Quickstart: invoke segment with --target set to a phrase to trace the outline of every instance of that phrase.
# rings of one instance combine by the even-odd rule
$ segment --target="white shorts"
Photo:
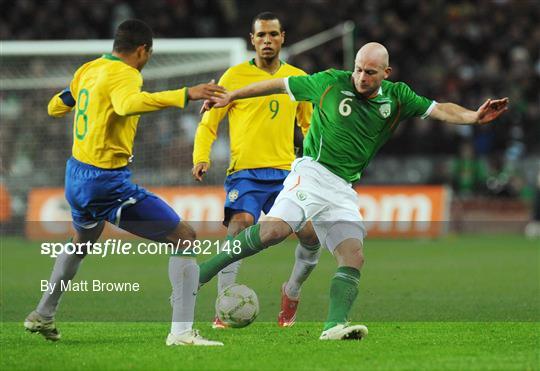
[[[332,253],[341,242],[347,239],[357,239],[363,242],[366,232],[358,206],[358,195],[351,185],[308,156],[293,161],[291,172],[284,181],[284,187],[277,197],[273,206],[267,215],[271,217],[282,219],[290,225],[294,232],[301,230],[307,222],[311,220],[320,243],[325,245]]]

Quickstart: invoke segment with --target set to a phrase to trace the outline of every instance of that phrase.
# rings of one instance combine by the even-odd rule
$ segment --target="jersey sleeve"
[[[152,93],[141,91],[142,85],[142,77],[135,69],[125,69],[112,74],[109,79],[110,85],[110,95],[112,104],[116,113],[121,116],[135,115],[147,112],[157,111],[169,107],[185,108],[188,100],[187,93],[187,88]]]
[[[204,113],[196,131],[194,142],[193,157],[193,164],[195,165],[202,162],[210,163],[211,146],[216,139],[219,125],[222,120],[229,110],[230,105],[222,108],[214,108]],[[218,85],[222,86],[229,90],[230,88],[230,77],[228,71],[227,71],[218,82]]]
[[[424,120],[429,115],[436,104],[435,101],[422,96],[416,94],[407,84],[400,82],[398,86],[399,101],[402,106],[402,119],[405,119],[415,117],[420,117]]]
[[[303,136],[305,137],[309,128],[313,111],[313,107],[311,103],[307,102],[300,102],[297,108],[296,117],[297,125],[301,128]]]
[[[53,117],[62,117],[68,112],[72,111],[76,103],[71,93],[70,88],[66,88],[61,92],[57,94],[49,101],[48,106],[48,114]]]
[[[312,103],[317,104],[326,89],[331,83],[334,80],[332,75],[331,70],[321,72],[310,75],[300,76],[292,76],[285,79],[285,84],[287,92],[292,100],[297,101],[308,101]]]

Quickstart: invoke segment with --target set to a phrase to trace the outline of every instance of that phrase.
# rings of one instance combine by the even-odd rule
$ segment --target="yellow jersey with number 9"
[[[79,161],[101,168],[112,169],[126,166],[132,158],[133,145],[140,114],[159,110],[169,107],[183,108],[187,103],[187,88],[151,93],[141,91],[143,80],[140,72],[112,54],[106,54],[101,57],[82,65],[75,73],[69,88],[53,97],[48,106],[48,114],[54,117],[60,117],[74,110],[73,144],[72,156]]]
[[[194,165],[201,162],[210,162],[210,156],[211,146],[217,136],[217,130],[221,120],[228,114],[231,157],[227,174],[246,169],[269,168],[288,170],[295,158],[293,139],[295,120],[305,134],[308,129],[313,109],[310,102],[294,102],[285,94],[276,94],[267,96],[238,100],[223,108],[213,109],[204,114],[196,132],[193,156]],[[218,84],[230,91],[236,90],[255,82],[284,77],[306,75],[304,71],[286,63],[281,63],[280,68],[273,75],[257,67],[253,59],[229,68],[221,78]]]

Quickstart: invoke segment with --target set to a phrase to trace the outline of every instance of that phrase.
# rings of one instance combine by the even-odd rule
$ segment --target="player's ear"
[[[254,34],[252,33],[250,33],[250,37],[251,45],[255,46],[254,39]]]
[[[135,51],[136,53],[137,58],[141,59],[143,57],[146,50],[146,45],[141,45],[137,47]]]
[[[385,77],[383,78],[387,79],[390,75],[392,71],[392,68],[389,66],[385,68],[384,75]]]
[[[282,43],[282,45],[285,41],[285,31],[281,31]]]

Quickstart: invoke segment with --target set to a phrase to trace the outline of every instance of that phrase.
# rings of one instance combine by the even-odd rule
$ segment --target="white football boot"
[[[166,345],[169,346],[178,345],[201,346],[223,346],[223,343],[218,341],[214,341],[206,339],[199,334],[198,330],[191,330],[183,333],[179,335],[169,334],[166,340]]]
[[[368,330],[366,326],[362,325],[337,324],[337,325],[327,330],[323,331],[319,339],[322,340],[360,340],[364,338],[368,335]]]

